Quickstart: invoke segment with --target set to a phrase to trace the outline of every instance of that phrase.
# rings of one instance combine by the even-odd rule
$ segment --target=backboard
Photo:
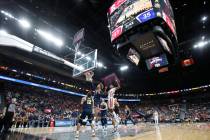
[[[73,45],[75,45],[80,42],[84,40],[85,29],[83,28],[79,30],[74,36],[73,41]]]
[[[111,84],[115,84],[113,85],[117,86],[115,85],[116,83],[117,80],[120,85],[120,80],[119,79],[115,73],[111,73],[113,74],[110,74],[107,76],[103,78],[102,79],[103,82],[106,87],[107,85],[107,87],[111,85]]]
[[[97,66],[97,49],[94,50],[86,54],[82,54],[81,52],[75,54],[74,64],[83,68],[83,70],[82,71],[75,69],[73,69],[73,77],[77,77],[84,73],[84,72],[95,69]]]

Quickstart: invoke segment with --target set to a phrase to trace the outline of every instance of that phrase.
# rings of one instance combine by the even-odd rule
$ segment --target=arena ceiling
[[[154,91],[171,90],[188,87],[196,86],[202,84],[210,83],[209,66],[210,62],[209,47],[201,50],[194,50],[193,45],[196,41],[200,40],[202,36],[209,40],[210,36],[210,13],[208,9],[210,6],[210,2],[206,0],[184,0],[180,1],[174,0],[170,0],[174,11],[179,43],[180,43],[180,51],[182,55],[188,57],[193,56],[197,64],[194,67],[184,70],[178,66],[172,68],[170,73],[160,74],[144,72],[136,68],[131,66],[127,72],[121,73],[118,68],[122,64],[129,64],[126,60],[119,59],[112,47],[110,42],[110,38],[107,25],[106,11],[113,1],[114,0],[68,0],[64,1],[58,0],[1,0],[0,2],[1,8],[6,10],[19,16],[25,16],[32,22],[35,27],[40,26],[55,33],[56,34],[64,38],[66,43],[71,44],[73,35],[81,28],[85,28],[85,40],[82,44],[85,46],[99,49],[100,60],[109,68],[106,70],[96,70],[96,78],[99,79],[104,76],[113,72],[116,72],[119,76],[125,88],[129,89],[130,92],[147,91]],[[40,40],[33,32],[26,32],[19,29],[13,24],[6,20],[2,19],[0,27],[7,27],[10,31],[24,39],[46,49],[55,53],[60,56],[66,56],[70,51],[66,48],[59,49],[51,44],[47,44],[44,40]],[[208,19],[204,24],[201,20],[202,16],[207,16]],[[73,47],[70,44],[69,47]]]

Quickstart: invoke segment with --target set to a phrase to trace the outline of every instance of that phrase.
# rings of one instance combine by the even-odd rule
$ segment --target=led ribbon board
[[[84,97],[82,96],[86,96],[84,94],[73,92],[70,91],[57,88],[48,86],[35,83],[26,81],[25,80],[21,80],[9,77],[8,77],[1,75],[0,74],[0,79],[3,80],[9,81],[22,84],[32,86],[41,88],[55,91],[69,94]],[[122,101],[132,102],[136,101],[140,101],[140,99],[119,99],[117,100],[124,102]]]
[[[78,93],[65,90],[53,87],[48,86],[35,83],[26,81],[25,80],[21,80],[17,79],[4,76],[0,75],[0,79],[9,81],[22,84],[32,86],[41,88],[55,91],[60,92],[61,92],[73,95],[80,96],[86,96],[83,94]]]

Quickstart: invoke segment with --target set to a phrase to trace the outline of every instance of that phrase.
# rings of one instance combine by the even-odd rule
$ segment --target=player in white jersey
[[[115,93],[119,88],[120,90],[120,85],[118,81],[116,79],[117,87],[112,86],[114,85],[110,85],[109,89],[110,88],[108,92],[108,108],[112,110],[114,109],[115,102],[114,95],[115,97]]]
[[[119,88],[120,90],[120,85],[118,81],[116,79],[117,87],[115,87],[112,85],[110,85],[110,88],[108,92],[108,106],[109,110],[113,117],[112,121],[114,126],[114,131],[117,131],[117,127],[119,122],[119,118],[115,112],[114,109],[115,109],[115,105],[117,100],[114,98],[115,94],[115,93]]]
[[[156,110],[153,115],[154,119],[156,125],[158,125],[159,122],[158,113]]]

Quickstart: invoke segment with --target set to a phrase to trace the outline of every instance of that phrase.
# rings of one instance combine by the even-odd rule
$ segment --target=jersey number
[[[87,104],[89,104],[89,105],[93,102],[91,100],[87,100]]]

